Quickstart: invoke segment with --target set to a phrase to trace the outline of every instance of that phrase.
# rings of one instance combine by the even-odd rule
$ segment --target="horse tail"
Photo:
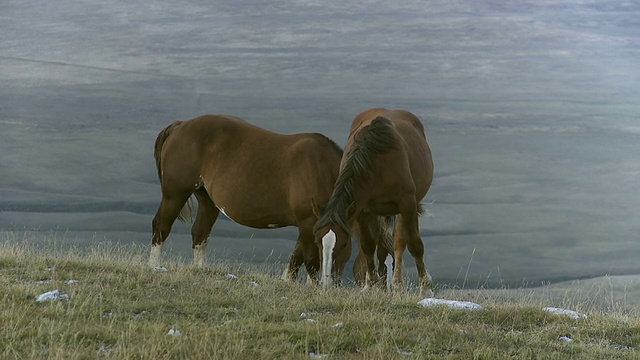
[[[378,217],[378,225],[381,233],[381,237],[379,242],[379,246],[382,246],[385,250],[391,254],[393,254],[394,250],[394,245],[393,232],[397,223],[398,215],[392,215],[390,216],[382,216]],[[425,215],[432,216],[423,203],[417,203],[417,213],[419,217]]]
[[[169,125],[162,129],[158,135],[155,141],[154,148],[154,156],[159,180],[162,181],[161,155],[163,146],[168,137],[170,136],[174,129],[182,123],[181,121],[174,121]]]
[[[356,143],[363,148],[363,151],[375,154],[383,154],[399,147],[399,142],[397,132],[389,119],[382,116],[377,116],[367,125],[356,132],[353,137]]]
[[[165,142],[171,134],[183,121],[174,121],[169,125],[162,129],[158,135],[155,141],[154,148],[154,157],[156,165],[158,178],[162,184],[163,171],[162,170],[162,149]],[[187,201],[177,217],[179,221],[187,222],[191,222],[193,218],[192,213],[193,205],[193,201],[191,196]]]
[[[386,254],[384,261],[387,271],[385,275],[385,284],[387,289],[390,289],[394,268],[394,239],[393,234],[397,219],[397,215],[395,216],[384,216],[378,217],[378,222],[380,230],[380,234],[377,251],[379,252],[383,249]],[[384,264],[380,264],[377,266],[381,266]],[[379,261],[382,260],[379,256]]]
[[[381,234],[380,240],[378,245],[380,246],[390,254],[394,254],[394,245],[393,232],[397,220],[397,216],[382,216],[378,217],[378,221]]]

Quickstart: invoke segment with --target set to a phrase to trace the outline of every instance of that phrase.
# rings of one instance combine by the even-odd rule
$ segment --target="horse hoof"
[[[420,296],[422,297],[431,298],[435,296],[434,290],[430,288],[425,290],[421,289],[420,292]]]

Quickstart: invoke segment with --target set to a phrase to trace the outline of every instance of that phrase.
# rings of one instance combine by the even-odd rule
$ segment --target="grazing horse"
[[[394,260],[392,286],[399,287],[402,282],[402,257],[406,247],[416,261],[420,290],[426,289],[431,291],[433,287],[431,277],[428,273],[423,258],[424,246],[419,233],[418,217],[421,212],[420,202],[425,196],[432,183],[433,165],[431,151],[427,143],[423,125],[415,115],[405,110],[390,110],[382,108],[372,108],[362,112],[353,121],[340,166],[340,172],[332,195],[314,227],[316,241],[322,250],[322,284],[330,284],[343,267],[341,253],[343,248],[348,246],[352,229],[359,241],[360,253],[356,259],[355,270],[366,264],[366,286],[370,286],[376,280],[374,254],[377,246],[379,262],[386,256],[383,238],[387,227],[382,225],[381,217],[393,216],[393,256]]]
[[[192,218],[189,198],[194,195],[198,203],[197,214],[191,230],[195,266],[203,266],[205,262],[205,250],[210,232],[220,212],[236,223],[255,228],[276,228],[295,225],[300,233],[283,277],[289,280],[295,278],[300,267],[304,263],[311,278],[316,280],[320,265],[320,253],[314,239],[313,228],[317,218],[317,209],[323,207],[329,199],[339,171],[342,149],[331,140],[321,134],[307,133],[284,135],[265,130],[236,117],[225,115],[205,115],[186,121],[175,121],[160,132],[156,139],[154,155],[162,192],[162,199],[152,223],[152,237],[149,264],[154,267],[158,264],[163,243],[167,237],[176,218],[183,220]]]

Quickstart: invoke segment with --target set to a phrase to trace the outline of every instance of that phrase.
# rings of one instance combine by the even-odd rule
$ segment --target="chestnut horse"
[[[366,264],[366,286],[370,286],[376,280],[374,254],[377,246],[380,269],[384,269],[382,262],[387,253],[383,244],[386,227],[381,225],[380,217],[394,216],[393,237],[393,256],[394,260],[392,286],[397,289],[402,283],[402,257],[406,247],[416,262],[421,293],[425,289],[432,291],[433,285],[424,262],[424,246],[419,233],[418,217],[421,212],[421,201],[431,186],[433,175],[433,164],[431,151],[427,143],[423,125],[415,115],[405,110],[390,110],[382,108],[372,108],[362,112],[353,121],[340,166],[340,172],[332,195],[314,228],[316,241],[322,250],[322,284],[330,284],[343,268],[341,253],[343,248],[349,245],[352,228],[358,237],[360,251],[354,267],[357,273],[359,265]]]
[[[286,280],[295,278],[300,267],[304,263],[311,278],[316,280],[320,265],[320,253],[314,239],[313,228],[317,218],[317,209],[323,207],[329,199],[339,171],[342,149],[331,140],[321,134],[307,133],[284,135],[265,130],[236,117],[225,115],[205,115],[186,121],[175,121],[160,132],[156,139],[154,155],[162,192],[162,199],[152,223],[152,237],[149,264],[154,267],[158,264],[162,247],[176,218],[183,220],[191,218],[190,196],[194,195],[198,203],[197,214],[191,230],[195,266],[203,266],[205,262],[205,250],[210,232],[220,212],[236,223],[255,228],[275,228],[295,225],[300,233],[283,276]]]

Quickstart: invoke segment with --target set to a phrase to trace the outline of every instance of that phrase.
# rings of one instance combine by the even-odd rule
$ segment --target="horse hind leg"
[[[220,212],[213,202],[204,188],[200,188],[194,193],[198,203],[198,211],[194,222],[191,229],[192,241],[192,246],[194,258],[194,265],[197,267],[204,267],[206,260],[206,248],[211,230]]]
[[[391,287],[393,290],[397,290],[401,289],[402,283],[403,255],[406,248],[406,237],[404,233],[404,229],[405,225],[403,221],[399,221],[396,225],[393,236],[394,238],[393,270],[393,274],[391,282]]]
[[[380,243],[376,250],[376,254],[378,262],[378,277],[380,280],[380,286],[388,289],[391,285],[391,281],[393,274],[393,267],[394,269],[393,261],[393,257],[388,250],[384,248]]]
[[[378,282],[374,257],[377,245],[378,239],[376,238],[376,234],[372,233],[369,222],[372,220],[368,218],[360,218],[357,222],[357,226],[359,230],[359,236],[360,252],[358,256],[362,255],[364,259],[364,263],[366,268],[366,274],[364,284],[364,288],[369,288]]]
[[[415,260],[418,275],[420,295],[424,294],[430,297],[434,295],[432,278],[428,272],[424,260],[424,245],[420,236],[419,232],[417,214],[412,219],[413,226],[407,225],[407,245],[409,252]]]
[[[152,235],[150,256],[149,261],[149,265],[152,267],[158,266],[160,260],[162,247],[171,230],[173,224],[181,212],[190,195],[188,192],[176,196],[176,195],[169,196],[163,192],[162,200],[152,222]]]
[[[366,283],[367,264],[365,255],[362,249],[361,242],[361,235],[360,231],[359,226],[353,226],[352,231],[352,235],[356,240],[358,248],[358,252],[353,263],[353,273],[354,281],[357,286],[364,287]]]

